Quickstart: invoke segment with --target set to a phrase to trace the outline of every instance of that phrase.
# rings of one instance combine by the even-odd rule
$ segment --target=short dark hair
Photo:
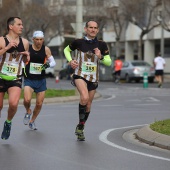
[[[92,21],[97,23],[97,26],[99,26],[99,23],[96,21],[92,19],[90,20],[88,20],[85,24],[86,29],[88,27],[88,23]]]
[[[7,24],[7,29],[9,32],[9,25],[13,25],[15,22],[15,20],[16,18],[21,20],[21,18],[19,17],[10,17],[9,19],[8,17]]]

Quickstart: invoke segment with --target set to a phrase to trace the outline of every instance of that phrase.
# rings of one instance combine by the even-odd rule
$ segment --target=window
[[[94,6],[92,5],[97,6],[103,6],[104,5],[104,1],[102,0],[84,0],[83,3],[84,6]]]
[[[129,63],[128,62],[124,62],[123,65],[123,67],[128,67],[129,65]]]
[[[76,3],[76,0],[65,0],[64,3],[64,5],[69,5],[73,6],[74,5],[75,7]]]

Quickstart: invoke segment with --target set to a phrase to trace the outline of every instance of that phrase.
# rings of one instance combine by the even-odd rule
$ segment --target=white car
[[[123,66],[121,70],[120,80],[121,79],[123,79],[127,81],[125,82],[130,82],[134,80],[134,81],[139,82],[142,80],[143,80],[144,73],[146,73],[148,77],[148,81],[151,83],[155,82],[154,81],[155,73],[154,67],[152,66],[148,63],[144,61],[134,60],[136,61],[125,61],[123,62]]]
[[[53,68],[48,67],[50,68],[45,69],[45,73],[47,76],[54,77],[55,75],[55,69]]]

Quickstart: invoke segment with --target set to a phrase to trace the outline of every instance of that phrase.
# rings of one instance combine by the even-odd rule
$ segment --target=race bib
[[[41,74],[42,69],[41,68],[42,64],[36,63],[32,63],[31,61],[30,66],[30,71],[29,69],[30,74]]]
[[[96,74],[97,66],[97,65],[92,62],[83,62],[82,67],[82,73],[87,75],[91,75],[91,74],[95,75]]]
[[[4,62],[1,72],[6,75],[11,76],[17,76],[18,70],[18,66],[20,66],[16,63],[8,62]]]

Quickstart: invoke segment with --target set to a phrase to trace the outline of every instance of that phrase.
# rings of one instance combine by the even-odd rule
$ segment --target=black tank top
[[[22,39],[23,38],[19,37],[19,43],[17,47],[13,47],[6,51],[9,53],[11,53],[15,51],[21,52],[25,51],[24,45],[23,44]],[[9,43],[9,42],[7,38],[5,37],[4,38],[6,43],[6,47]]]
[[[21,37],[19,37],[19,42],[18,46],[14,47],[12,47],[3,54],[2,60],[0,64],[0,72],[5,61],[13,61],[19,64],[18,68],[17,77],[21,77],[22,71],[22,55],[18,53],[20,52],[24,52],[25,50],[23,42]],[[9,45],[9,39],[8,41],[7,37],[4,37],[4,39],[7,47],[8,43]]]
[[[33,73],[35,74],[30,73],[30,64],[32,63],[36,63],[40,65],[40,64],[44,64],[46,59],[45,47],[43,44],[40,50],[39,51],[35,51],[32,47],[32,46],[31,44],[29,48],[30,56],[30,60],[28,64],[26,64],[25,68],[25,72],[24,77],[30,79],[44,79],[45,77],[45,70],[43,70],[42,69],[41,74],[39,74]]]

